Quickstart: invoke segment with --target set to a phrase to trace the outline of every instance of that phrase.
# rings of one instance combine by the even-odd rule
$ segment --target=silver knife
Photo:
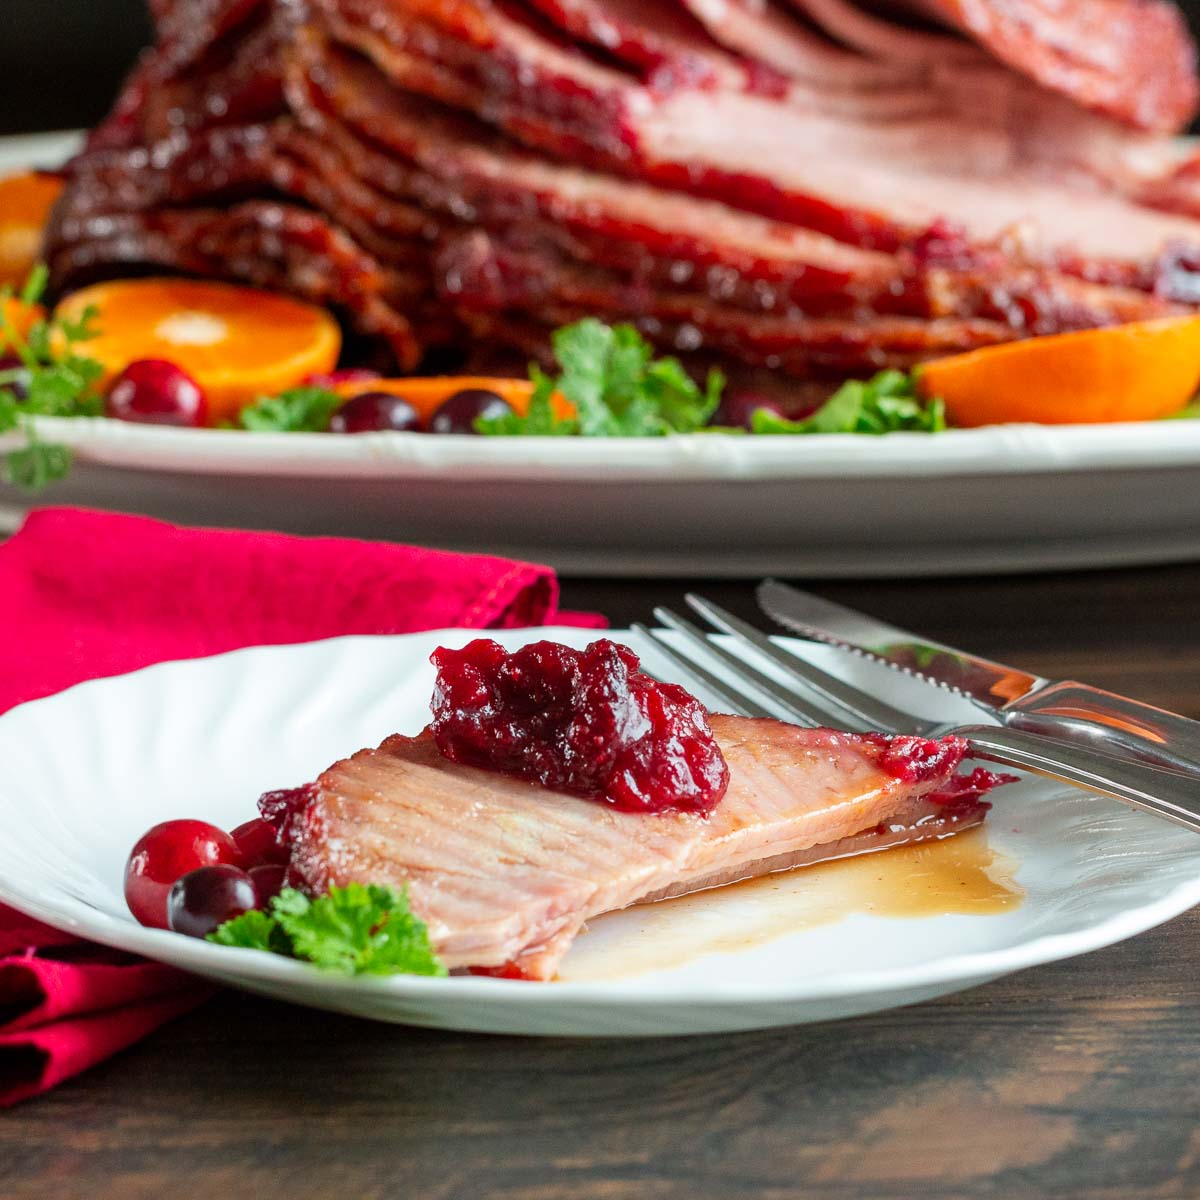
[[[1130,756],[1179,773],[1200,774],[1200,722],[1076,681],[1054,681],[948,646],[771,579],[760,584],[756,595],[761,609],[777,623],[806,638],[842,648],[974,701],[1005,725]]]

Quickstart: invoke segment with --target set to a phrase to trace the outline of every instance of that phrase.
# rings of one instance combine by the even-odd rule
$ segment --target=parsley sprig
[[[3,478],[28,491],[38,491],[68,473],[72,456],[68,447],[43,441],[37,433],[34,417],[43,416],[67,417],[100,415],[104,407],[96,386],[103,374],[103,366],[77,351],[77,346],[97,336],[95,308],[88,307],[77,321],[58,316],[39,319],[23,334],[13,321],[11,300],[28,307],[39,303],[45,292],[49,275],[42,264],[34,269],[18,295],[10,288],[0,289],[0,343],[6,356],[17,358],[19,364],[0,370],[0,434],[19,430],[24,436],[26,444],[8,452],[3,459]]]
[[[717,371],[710,371],[703,391],[674,357],[655,358],[652,347],[631,324],[607,325],[593,317],[556,330],[551,342],[561,373],[552,377],[534,365],[529,370],[535,386],[525,417],[513,414],[476,420],[477,432],[497,436],[657,436],[695,431],[703,427],[718,405],[725,378]],[[557,416],[552,399],[556,392],[573,404],[575,416]]]
[[[302,386],[284,391],[277,396],[264,396],[242,410],[239,417],[240,428],[256,432],[322,432],[328,429],[331,416],[344,403],[344,398],[329,390],[318,386]]]
[[[838,433],[881,434],[905,431],[935,433],[946,429],[944,403],[939,399],[923,400],[916,391],[914,376],[897,370],[886,370],[867,381],[851,381],[846,383],[817,410],[802,420],[788,420],[766,409],[759,409],[752,415],[752,433],[769,435],[793,435]]]
[[[410,912],[406,890],[398,892],[386,886],[351,883],[343,887],[332,886],[325,895],[313,899],[294,889],[285,889],[273,899],[267,910],[250,911],[223,924],[207,939],[221,945],[264,950],[311,962],[320,969],[345,976],[407,974],[443,977],[448,972],[433,951],[425,924]]]

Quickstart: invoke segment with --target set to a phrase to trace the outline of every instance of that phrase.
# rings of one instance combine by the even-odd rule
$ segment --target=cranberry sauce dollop
[[[455,762],[494,770],[633,812],[681,811],[709,815],[726,791],[730,773],[701,704],[681,686],[659,683],[639,671],[639,659],[632,651],[603,638],[581,651],[545,640],[509,653],[496,642],[481,638],[461,649],[438,648],[431,657],[438,672],[433,699],[431,731],[442,754]]]

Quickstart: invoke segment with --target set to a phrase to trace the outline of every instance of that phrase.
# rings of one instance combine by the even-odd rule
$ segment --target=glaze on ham
[[[719,365],[737,387],[770,379],[782,393],[807,397],[843,378],[1016,338],[1160,316],[1200,298],[1200,167],[1189,144],[1173,138],[1197,106],[1193,50],[1168,0],[892,0],[158,0],[159,39],[77,161],[46,242],[57,290],[142,269],[167,269],[276,287],[334,307],[352,329],[382,341],[403,370],[452,349],[480,370],[547,355],[552,328],[582,315],[631,320],[696,371]]]

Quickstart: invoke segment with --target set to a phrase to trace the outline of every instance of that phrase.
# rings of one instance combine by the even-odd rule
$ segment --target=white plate
[[[997,915],[889,918],[858,913],[731,951],[679,958],[675,940],[660,943],[662,968],[628,975],[630,941],[641,939],[642,966],[662,931],[651,907],[599,919],[579,940],[563,966],[568,983],[532,984],[478,978],[343,980],[265,953],[227,949],[134,924],[121,897],[122,865],[131,845],[150,825],[167,818],[198,815],[228,828],[249,817],[260,790],[303,782],[338,758],[397,729],[413,732],[424,723],[433,678],[427,655],[438,644],[463,642],[475,634],[453,631],[392,638],[349,638],[289,647],[256,648],[85,684],[0,716],[0,899],[53,924],[251,991],[384,1020],[460,1029],[546,1035],[655,1035],[724,1031],[846,1017],[950,993],[1016,970],[1088,951],[1138,933],[1200,902],[1200,838],[1151,818],[1041,781],[1026,781],[1003,791],[988,822],[993,846],[1016,863],[1016,880],[1028,893],[1022,905]],[[817,661],[875,684],[893,700],[931,695],[912,682],[825,649],[804,649]],[[756,920],[754,902],[735,890],[688,900],[696,928]],[[581,644],[588,634],[559,629],[500,633],[509,647],[543,635]],[[932,715],[954,716],[961,702],[938,693]],[[667,667],[632,634],[620,634],[665,675]]]
[[[44,422],[43,436],[71,444],[78,456],[71,478],[44,495],[47,501],[143,512],[185,522],[386,538],[535,559],[577,573],[873,576],[1071,568],[1200,558],[1200,421],[1071,427],[1013,426],[929,436],[762,438],[705,435],[656,440],[551,441],[414,435],[271,435],[162,429],[96,421]],[[0,169],[55,162],[71,144],[70,135],[0,140]],[[27,499],[0,486],[0,517],[15,525]]]

